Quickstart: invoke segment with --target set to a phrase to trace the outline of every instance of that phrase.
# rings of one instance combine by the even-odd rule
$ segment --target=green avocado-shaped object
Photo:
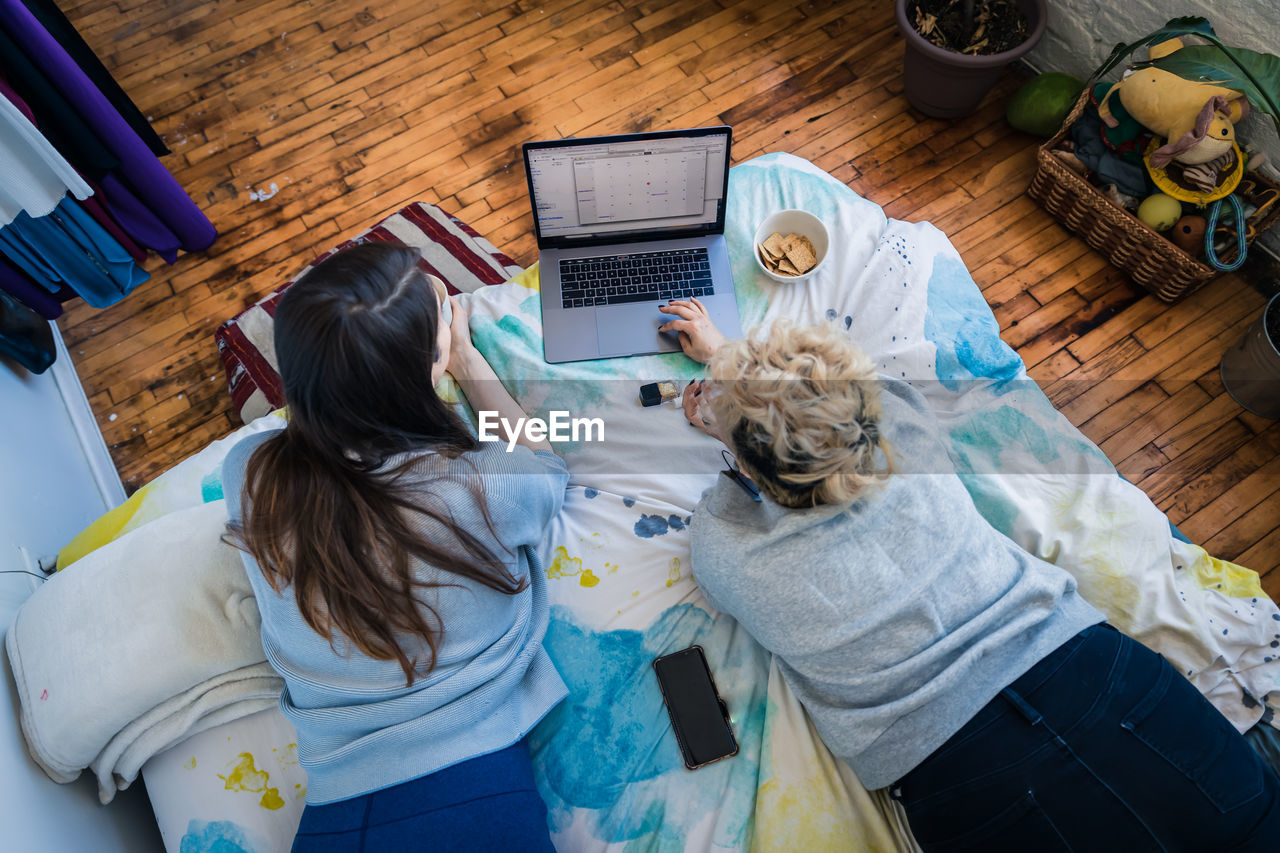
[[[1063,121],[1074,105],[1083,87],[1083,81],[1072,75],[1060,72],[1046,72],[1038,75],[1020,88],[1009,102],[1006,113],[1007,120],[1014,128],[1041,137],[1051,137],[1057,132]]]

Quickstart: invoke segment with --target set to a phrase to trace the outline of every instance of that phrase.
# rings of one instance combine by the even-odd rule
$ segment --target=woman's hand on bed
[[[710,387],[704,379],[693,382],[684,390],[681,402],[686,419],[693,426],[703,431],[727,445],[720,433],[716,420],[709,404],[709,396],[708,391]]]
[[[699,363],[707,363],[715,351],[727,341],[712,321],[705,306],[696,298],[671,300],[669,304],[659,306],[659,312],[674,315],[673,319],[659,327],[660,332],[677,331],[679,342],[685,354]]]
[[[520,430],[512,437],[505,423],[517,423],[525,418],[526,414],[500,381],[492,367],[475,346],[470,334],[468,314],[460,302],[451,297],[453,317],[450,326],[452,340],[447,371],[453,376],[472,407],[478,412],[495,412],[503,426],[499,434],[503,443],[513,441],[534,450],[556,451],[546,439],[534,440]]]

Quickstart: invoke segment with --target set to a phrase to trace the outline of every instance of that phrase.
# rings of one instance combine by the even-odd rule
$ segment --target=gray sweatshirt
[[[1078,632],[1104,618],[1078,595],[1073,577],[1018,547],[982,518],[955,472],[924,398],[905,382],[882,379],[883,433],[891,444],[900,472],[850,505],[796,510],[769,501],[757,502],[725,475],[702,496],[692,522],[692,573],[711,606],[734,617],[777,658],[781,672],[832,752],[846,761],[868,789],[890,785],[916,767],[1013,680]]]

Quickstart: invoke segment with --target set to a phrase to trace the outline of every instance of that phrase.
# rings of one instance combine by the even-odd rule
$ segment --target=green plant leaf
[[[1217,45],[1190,45],[1148,64],[1192,81],[1212,83],[1244,92],[1253,106],[1272,116],[1274,122],[1280,117],[1280,57],[1234,47],[1224,48]]]
[[[1159,29],[1132,43],[1118,43],[1107,58],[1090,77],[1089,84],[1100,79],[1135,50],[1141,47],[1160,43],[1176,37],[1195,35],[1217,42],[1217,37],[1210,22],[1205,18],[1197,16],[1186,16],[1172,19]]]

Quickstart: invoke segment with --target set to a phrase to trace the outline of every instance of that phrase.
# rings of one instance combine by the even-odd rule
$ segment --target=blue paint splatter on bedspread
[[[253,843],[243,828],[231,821],[216,821],[206,822],[192,819],[189,823],[187,830],[180,842],[179,853],[261,853],[266,849]]]
[[[669,529],[668,521],[663,516],[657,515],[642,514],[633,527],[636,536],[643,538],[665,535]]]
[[[1002,383],[1017,378],[1022,372],[1023,364],[1016,352],[1001,340],[998,325],[989,307],[961,261],[940,253],[935,259],[928,286],[924,333],[937,349],[936,366],[937,376],[945,387],[953,391],[961,388],[961,381],[988,378]]]

